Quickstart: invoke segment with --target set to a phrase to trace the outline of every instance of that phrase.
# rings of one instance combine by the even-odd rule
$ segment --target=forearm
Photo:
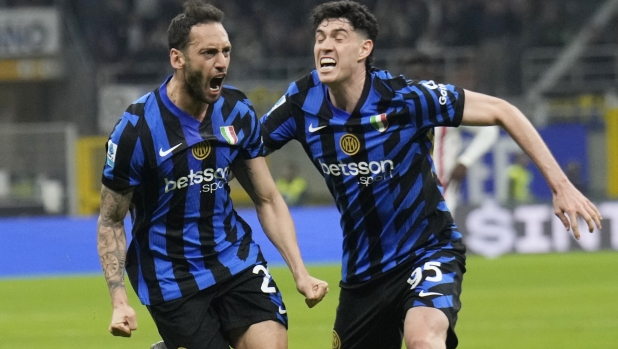
[[[126,256],[126,238],[124,226],[116,224],[110,225],[103,222],[99,217],[98,228],[98,251],[100,260],[113,305],[114,307],[120,305],[127,304],[127,296],[124,278],[124,272]]]
[[[484,126],[497,125],[502,127],[518,144],[529,156],[539,169],[547,181],[552,191],[555,193],[564,185],[568,182],[567,178],[534,127],[519,109],[502,99],[466,90],[466,100],[463,114],[462,125],[479,126]]]
[[[239,182],[250,196],[255,205],[259,220],[264,231],[269,239],[276,247],[286,262],[297,283],[309,275],[302,260],[291,215],[270,174],[264,158],[254,158],[256,159],[238,161],[234,163],[233,168]]]
[[[503,127],[516,142],[529,156],[539,169],[553,192],[556,193],[564,184],[568,183],[568,179],[535,128],[525,116],[514,106],[508,104],[504,107],[504,111],[498,119],[498,124]]]
[[[97,225],[97,247],[100,260],[111,298],[113,307],[122,306],[128,304],[127,296],[124,279],[124,272],[126,256],[126,234],[124,224],[124,218],[127,212],[131,197],[131,193],[117,193],[103,186],[101,193],[101,210]]]
[[[256,206],[257,214],[263,229],[269,239],[281,254],[293,275],[294,279],[297,281],[309,275],[303,262],[298,244],[293,221],[287,206],[279,194],[269,201],[264,201]]]

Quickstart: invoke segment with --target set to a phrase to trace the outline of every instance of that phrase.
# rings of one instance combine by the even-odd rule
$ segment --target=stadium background
[[[603,230],[576,242],[553,215],[550,193],[539,173],[532,167],[534,201],[522,206],[507,202],[505,172],[517,148],[506,134],[483,160],[471,167],[464,188],[465,203],[457,213],[457,223],[464,232],[471,255],[459,330],[463,348],[608,348],[618,346],[617,266],[615,252],[618,248],[618,113],[618,0],[375,0],[366,2],[381,24],[376,53],[376,66],[412,78],[428,78],[503,97],[523,110],[539,130],[562,166],[576,164],[580,170],[572,178],[599,207],[605,219]],[[146,312],[133,297],[133,304],[140,313],[140,330],[130,342],[112,338],[105,332],[109,315],[108,297],[96,255],[96,221],[105,138],[127,105],[159,84],[169,73],[165,31],[171,17],[180,11],[182,0],[0,0],[0,348],[145,347],[158,338]],[[312,70],[312,36],[308,11],[320,1],[220,1],[211,1],[226,12],[225,25],[234,48],[228,83],[246,92],[260,115],[277,101],[289,83]],[[341,239],[337,215],[320,174],[307,162],[299,145],[293,143],[268,158],[274,178],[281,176],[285,163],[296,162],[309,185],[310,205],[292,209],[303,254],[315,274],[328,279],[332,290],[325,304],[311,311],[304,310],[278,255],[262,234],[247,196],[234,182],[233,198],[251,224],[283,288],[292,321],[290,332],[290,348],[328,347],[336,302]],[[421,77],[411,64],[425,57],[434,62]]]

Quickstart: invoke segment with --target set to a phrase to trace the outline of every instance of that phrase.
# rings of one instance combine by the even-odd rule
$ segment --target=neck
[[[205,117],[208,106],[206,103],[196,100],[190,96],[185,88],[184,80],[180,72],[176,72],[169,81],[166,88],[168,98],[179,108],[196,119],[201,122]]]
[[[338,83],[328,84],[329,96],[332,104],[337,108],[345,111],[351,114],[357,106],[363,91],[366,77],[366,72],[364,69],[354,74],[348,80]]]

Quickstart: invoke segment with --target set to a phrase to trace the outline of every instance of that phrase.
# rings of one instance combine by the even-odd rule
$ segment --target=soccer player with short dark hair
[[[432,81],[412,81],[372,67],[371,61],[378,30],[377,21],[365,6],[351,1],[337,1],[317,5],[312,14],[315,27],[314,57],[316,69],[306,76],[291,84],[283,97],[261,120],[264,145],[270,151],[278,149],[292,139],[299,141],[317,169],[321,172],[341,214],[341,227],[343,231],[343,249],[341,291],[334,327],[333,349],[399,349],[404,339],[407,348],[455,348],[458,342],[454,330],[460,305],[462,278],[465,271],[465,249],[462,238],[443,199],[442,188],[436,176],[431,155],[432,142],[429,133],[436,126],[483,125],[501,125],[533,159],[545,177],[554,194],[555,211],[567,229],[572,229],[579,239],[577,216],[584,217],[591,232],[595,224],[600,227],[600,215],[595,206],[570,183],[532,125],[518,109],[503,100]]]
[[[232,87],[223,85],[230,60],[231,45],[222,23],[223,13],[213,6],[189,0],[184,11],[172,20],[168,32],[171,65],[175,72],[158,88],[135,101],[120,118],[107,142],[107,157],[102,176],[101,208],[98,223],[98,250],[112,300],[113,312],[110,328],[112,335],[129,336],[137,327],[135,312],[128,303],[124,280],[125,265],[132,285],[142,303],[146,305],[164,341],[155,347],[203,349],[252,348],[287,348],[287,313],[280,293],[270,274],[259,246],[253,241],[250,227],[233,209],[228,182],[231,170],[254,202],[264,231],[283,256],[292,272],[298,291],[305,295],[308,306],[312,307],[322,299],[328,290],[326,283],[309,275],[302,261],[291,216],[271,176],[262,154],[259,123],[252,106],[244,94]],[[123,220],[129,210],[133,221],[132,240],[127,252]]]

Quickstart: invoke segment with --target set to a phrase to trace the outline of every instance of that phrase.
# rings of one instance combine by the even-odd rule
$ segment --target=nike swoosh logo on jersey
[[[283,310],[281,306],[280,305],[278,310],[281,315],[286,314],[287,312],[284,308]]]
[[[422,289],[419,293],[420,298],[421,297],[432,296],[442,296],[443,294],[435,292],[427,292],[423,290]]]
[[[309,126],[309,132],[311,132],[312,133],[317,131],[326,127],[326,125],[321,126],[317,127],[314,128],[311,123]]]
[[[164,152],[162,148],[160,148],[159,153],[160,156],[163,157],[167,156],[168,155],[174,150],[183,144],[181,143],[180,143],[175,146],[165,151]]]

